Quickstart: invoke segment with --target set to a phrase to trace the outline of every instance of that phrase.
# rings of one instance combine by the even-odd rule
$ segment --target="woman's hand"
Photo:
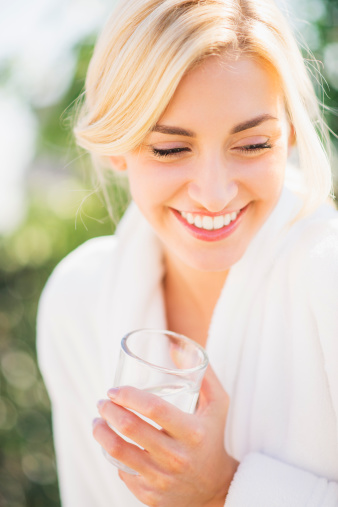
[[[109,454],[140,474],[132,475],[119,470],[119,475],[133,494],[147,506],[176,507],[214,507],[223,506],[232,479],[238,467],[238,462],[228,455],[224,448],[224,433],[229,402],[229,398],[209,365],[202,384],[198,407],[195,414],[187,414],[155,395],[130,387],[123,387],[108,391],[109,400],[101,400],[98,405],[102,419],[95,419],[93,431],[94,437]],[[140,445],[143,449],[125,441],[108,426],[106,421],[124,435]],[[163,429],[159,430],[139,417],[128,409],[133,410],[157,423]]]

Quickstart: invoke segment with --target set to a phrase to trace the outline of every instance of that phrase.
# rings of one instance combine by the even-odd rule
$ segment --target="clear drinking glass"
[[[115,387],[126,385],[132,386],[153,393],[171,403],[186,413],[193,413],[197,403],[201,383],[208,364],[208,358],[204,349],[194,341],[182,335],[165,330],[141,329],[129,333],[122,339],[119,360],[114,382]],[[136,475],[136,472],[113,458],[103,449],[104,454],[109,461],[120,469]],[[154,422],[137,413],[137,415],[154,426],[158,427]],[[126,440],[136,444],[121,434],[112,427],[118,434]]]

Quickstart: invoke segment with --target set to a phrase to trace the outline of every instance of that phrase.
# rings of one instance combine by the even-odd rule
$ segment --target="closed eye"
[[[159,158],[172,157],[176,156],[181,153],[190,151],[191,150],[187,147],[180,147],[165,149],[160,149],[152,147],[151,150],[154,155]]]
[[[154,156],[158,158],[162,158],[173,157],[177,156],[181,153],[190,151],[190,148],[186,147],[178,147],[172,148],[162,149],[151,147],[151,151]],[[239,146],[234,148],[235,151],[238,151],[246,154],[250,154],[257,153],[264,150],[272,148],[272,145],[267,142],[264,143],[252,144],[244,146]]]
[[[253,153],[272,148],[272,145],[267,142],[263,143],[255,144],[252,144],[244,146],[240,146],[233,148],[237,151],[243,152],[246,153]]]

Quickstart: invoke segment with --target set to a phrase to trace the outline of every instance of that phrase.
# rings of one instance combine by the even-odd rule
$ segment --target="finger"
[[[108,453],[111,456],[137,472],[145,476],[150,475],[150,471],[153,467],[152,462],[147,452],[132,444],[127,442],[112,430],[103,419],[99,418],[93,421],[93,435],[95,439]]]
[[[175,366],[179,369],[187,369],[192,368],[196,364],[191,364],[192,360],[191,355],[187,354],[185,349],[183,349],[180,340],[173,337],[171,337],[170,345],[169,346],[169,350],[170,356]]]
[[[153,505],[161,505],[161,500],[160,496],[156,493],[156,489],[155,484],[158,476],[154,476],[154,480],[148,484],[141,475],[135,476],[119,470],[118,474],[119,474],[120,479],[124,482],[127,487],[133,494],[142,504],[150,506]]]
[[[115,403],[129,409],[133,410],[149,419],[165,430],[169,435],[175,438],[187,438],[191,431],[192,418],[191,414],[187,414],[172,404],[155,395],[144,390],[140,390],[130,386],[124,386],[108,390],[108,397]]]
[[[155,428],[152,421],[145,421],[140,417],[129,410],[108,400],[100,400],[98,407],[99,412],[102,417],[119,432],[139,445],[148,451],[155,454],[166,454],[166,449],[170,443],[170,437],[163,432],[159,431],[158,427]]]
[[[211,366],[209,364],[202,382],[201,386],[198,406],[197,413],[202,413],[207,410],[208,411],[216,411],[220,414],[226,415],[228,410],[229,401],[229,397]]]

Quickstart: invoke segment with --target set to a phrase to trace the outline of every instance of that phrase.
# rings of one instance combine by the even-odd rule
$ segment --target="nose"
[[[222,157],[210,157],[210,159],[202,161],[199,167],[194,167],[194,174],[188,185],[188,193],[191,199],[195,201],[199,206],[210,212],[215,213],[221,211],[228,206],[238,193],[238,184],[231,173],[230,169],[226,167],[226,163]]]

